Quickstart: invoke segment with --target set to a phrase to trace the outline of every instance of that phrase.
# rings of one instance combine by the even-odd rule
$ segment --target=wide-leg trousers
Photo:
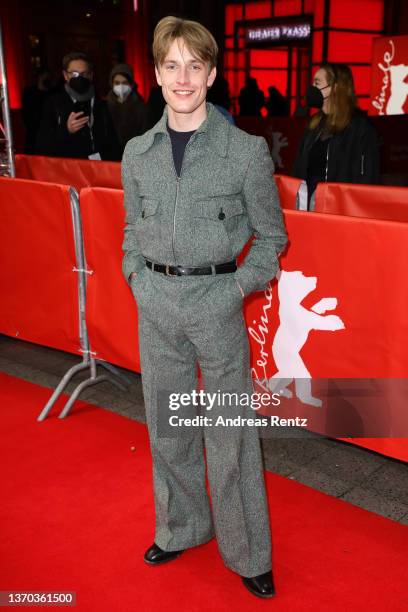
[[[162,426],[172,414],[163,399],[174,393],[190,393],[197,388],[197,362],[201,370],[204,392],[252,394],[252,386],[249,357],[249,345],[242,309],[242,298],[233,274],[170,277],[145,267],[132,281],[132,290],[138,305],[139,323],[139,337],[143,390],[153,463],[153,475],[156,518],[155,543],[165,551],[186,549],[206,542],[216,535],[219,550],[225,564],[240,575],[250,577],[264,573],[271,569],[271,543],[269,519],[258,429],[254,427],[191,427],[181,435],[163,436]],[[229,416],[257,417],[252,409],[237,404],[232,412],[218,401],[211,411],[204,410],[205,415],[215,420],[219,415]],[[206,463],[212,503],[211,509],[206,489]],[[188,416],[204,414],[192,405]]]

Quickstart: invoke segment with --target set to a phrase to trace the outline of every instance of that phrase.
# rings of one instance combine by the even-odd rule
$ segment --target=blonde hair
[[[159,21],[154,30],[153,51],[154,62],[156,66],[160,66],[164,61],[166,56],[173,41],[182,37],[191,54],[195,56],[200,60],[210,65],[210,70],[215,67],[217,63],[218,47],[216,41],[212,35],[204,26],[197,22],[183,19],[172,16],[168,16]]]
[[[345,64],[337,64],[325,63],[319,67],[325,71],[327,84],[332,87],[330,95],[330,102],[327,117],[327,121],[326,125],[329,131],[333,133],[343,130],[350,123],[351,119],[357,108],[357,104],[352,73],[350,68]],[[309,125],[310,129],[317,127],[324,115],[323,111],[318,111],[312,118]]]

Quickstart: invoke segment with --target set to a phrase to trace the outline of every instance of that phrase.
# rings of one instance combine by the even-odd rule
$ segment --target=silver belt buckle
[[[169,272],[169,270],[170,266],[168,265],[166,265],[165,271],[166,269],[166,274],[167,276],[171,276],[172,277],[177,276],[177,274],[173,274]]]

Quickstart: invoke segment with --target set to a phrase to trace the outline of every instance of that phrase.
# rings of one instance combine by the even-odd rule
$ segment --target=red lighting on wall
[[[283,16],[296,15],[301,13],[301,0],[275,0],[274,5],[274,16]]]
[[[383,22],[384,6],[383,0],[359,0],[357,3],[356,0],[331,0],[330,5],[330,27],[369,30],[381,30]]]
[[[296,78],[296,51],[292,53],[291,100],[291,106],[293,110],[296,88],[299,84],[302,93],[309,79],[309,73],[314,73],[323,61],[341,62],[349,64],[354,75],[356,91],[360,106],[366,109],[368,95],[370,91],[370,80],[373,39],[382,33],[384,18],[384,0],[330,0],[328,14],[324,14],[327,7],[326,0],[271,0],[267,1],[234,3],[226,5],[226,44],[225,75],[229,82],[231,96],[236,99],[247,75],[255,77],[267,97],[267,86],[274,84],[283,95],[287,94],[288,47],[284,48],[285,41],[279,51],[268,41],[263,42],[265,49],[249,49],[244,33],[246,28],[239,27],[237,41],[233,37],[236,32],[236,22],[243,22],[255,19],[272,19],[300,15],[308,14],[313,16],[313,42],[310,48],[300,46],[294,47],[302,52],[301,78]],[[346,31],[339,31],[332,28],[342,28]]]
[[[332,62],[342,62],[346,63],[361,62],[365,62],[370,63],[372,56],[372,43],[375,35],[371,34],[367,34],[343,32],[331,32],[329,38],[329,43],[328,60]]]
[[[243,7],[240,5],[231,4],[233,5],[227,5],[225,11],[225,32],[226,36],[234,34],[234,30],[235,22],[243,19]]]
[[[19,37],[15,34],[19,31],[19,15],[17,5],[6,4],[0,3],[0,16],[2,28],[4,53],[6,68],[7,83],[9,98],[9,104],[11,109],[21,108],[21,96],[24,76],[21,68],[22,64],[22,50]]]
[[[245,6],[245,19],[248,20],[267,18],[271,16],[271,4],[268,0],[264,2],[260,2],[248,3]]]

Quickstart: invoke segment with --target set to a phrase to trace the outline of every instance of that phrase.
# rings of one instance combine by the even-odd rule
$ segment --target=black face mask
[[[314,85],[310,85],[307,90],[305,96],[306,103],[309,108],[315,108],[320,109],[323,107],[324,99],[325,99],[321,91],[329,87],[329,85],[320,89]]]
[[[80,75],[80,76],[76,77],[72,77],[69,81],[69,85],[73,90],[79,94],[84,94],[89,90],[91,83],[91,81],[87,78]]]

